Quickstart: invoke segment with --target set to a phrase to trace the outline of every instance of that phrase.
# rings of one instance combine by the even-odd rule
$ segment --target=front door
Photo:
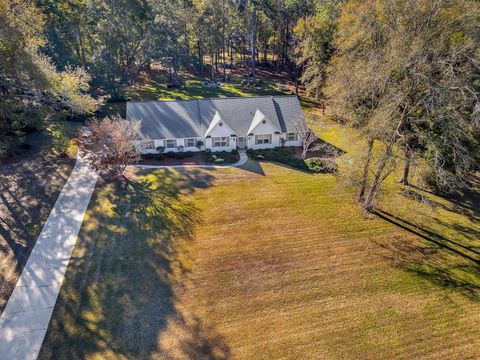
[[[245,138],[243,137],[238,137],[237,140],[237,147],[241,149],[244,149],[245,147]]]

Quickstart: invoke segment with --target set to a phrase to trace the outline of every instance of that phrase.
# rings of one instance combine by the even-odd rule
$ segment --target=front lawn
[[[378,215],[366,220],[353,202],[354,194],[331,174],[314,175],[267,163],[259,164],[250,160],[245,170],[237,169],[137,172],[136,177],[150,184],[149,192],[110,184],[97,188],[86,218],[43,345],[40,359],[188,359],[201,358],[278,359],[346,359],[437,358],[460,359],[480,357],[480,268],[478,192],[469,199],[446,200],[414,188],[396,190],[386,194]],[[348,153],[355,147],[338,135],[343,129],[330,122],[324,137]]]

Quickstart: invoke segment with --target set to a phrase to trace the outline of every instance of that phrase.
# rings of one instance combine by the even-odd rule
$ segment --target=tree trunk
[[[230,39],[230,74],[231,74],[233,67],[233,41],[234,40]]]
[[[368,142],[367,155],[365,160],[363,173],[360,181],[359,202],[359,203],[363,203],[365,199],[365,194],[367,183],[369,171],[370,164],[372,156],[374,141],[374,139],[369,139]]]
[[[214,53],[212,49],[211,55],[211,59],[210,63],[211,67],[211,80],[215,79],[214,78]]]
[[[77,32],[78,40],[79,54],[82,66],[82,67],[86,68],[86,59],[83,41],[82,34],[80,28],[80,27],[77,23]]]
[[[222,53],[223,75],[223,79],[225,82],[226,76],[226,52],[225,33],[225,0],[222,0]]]
[[[189,47],[190,41],[189,42],[188,22],[188,16],[187,5],[187,1],[183,1],[184,19],[184,37],[184,43],[186,54],[186,59],[190,59],[190,51]]]
[[[373,203],[377,190],[382,181],[382,175],[388,160],[392,154],[392,150],[394,142],[388,144],[384,154],[378,164],[377,168],[375,172],[374,178],[368,192],[368,194],[362,206],[363,210],[367,212],[371,212],[373,208]]]
[[[412,152],[409,148],[405,148],[405,163],[401,179],[400,178],[400,182],[404,185],[409,185],[409,176],[410,168],[413,156],[413,150]]]
[[[200,70],[203,77],[204,67],[204,61],[201,46],[199,39],[197,42],[197,46],[198,56],[200,64]]]
[[[285,29],[283,41],[283,47],[282,45],[283,51],[282,57],[283,67],[284,69],[287,68],[288,58],[288,52],[289,32],[289,17],[287,14],[285,20],[286,24],[285,25]]]
[[[252,65],[251,63],[252,76],[252,80],[255,84],[256,82],[255,66],[256,58],[255,53],[256,47],[257,27],[257,16],[256,9],[253,9],[252,14],[252,38],[251,47],[252,45],[251,53],[251,57]]]
[[[267,62],[267,38],[265,35],[264,39],[263,56],[263,61],[265,65]]]
[[[293,71],[294,79],[295,89],[295,93],[298,97],[299,80],[298,79],[298,71],[297,64],[295,63],[293,63]]]

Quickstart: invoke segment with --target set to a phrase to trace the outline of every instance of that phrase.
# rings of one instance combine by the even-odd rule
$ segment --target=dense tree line
[[[335,42],[336,52],[330,64],[330,74],[328,91],[330,103],[334,104],[336,113],[360,129],[368,140],[368,147],[360,182],[359,200],[366,210],[371,210],[380,185],[395,168],[399,161],[403,159],[404,167],[401,183],[408,184],[409,170],[414,160],[419,158],[429,166],[425,176],[430,184],[439,190],[451,192],[467,185],[466,174],[478,168],[479,160],[480,110],[479,94],[480,90],[480,35],[479,30],[480,10],[478,2],[467,0],[392,0],[374,1],[352,0],[343,6]],[[372,151],[376,140],[380,140],[383,145],[378,161],[372,162]]]
[[[45,18],[43,13],[31,2],[10,0],[0,0],[0,155],[6,152],[10,144],[20,134],[43,126],[46,121],[51,118],[56,118],[92,112],[95,107],[94,101],[86,92],[89,87],[90,75],[84,69],[67,65],[60,71],[48,56],[39,49],[47,43],[44,34]]]
[[[330,46],[333,34],[329,27],[334,19],[330,13],[338,13],[338,1],[324,0],[86,0],[0,0],[0,44],[1,58],[0,89],[2,93],[0,121],[0,137],[24,130],[30,127],[39,128],[48,118],[92,112],[94,105],[87,94],[90,85],[102,90],[112,99],[123,99],[125,87],[143,71],[157,64],[168,70],[170,83],[181,84],[183,71],[194,72],[214,78],[226,75],[226,68],[237,66],[239,62],[251,69],[252,81],[256,81],[256,64],[268,63],[277,71],[287,71],[297,83],[301,80],[312,85],[318,97],[324,76],[324,68],[331,52]],[[328,37],[312,52],[308,45],[328,32]],[[317,19],[321,22],[320,26],[304,31]],[[307,75],[301,78],[302,68],[308,69]],[[312,74],[319,68],[323,75]]]
[[[225,67],[232,67],[238,59],[250,67],[255,81],[255,64],[270,61],[277,71],[285,70],[299,80],[301,70],[312,63],[309,73],[303,80],[318,89],[322,85],[318,76],[312,75],[313,69],[324,66],[330,55],[334,29],[333,21],[339,12],[339,1],[327,0],[159,0],[38,0],[38,7],[46,17],[46,34],[48,41],[42,49],[61,68],[68,66],[80,66],[89,70],[95,83],[104,86],[113,97],[121,97],[121,91],[125,85],[153,63],[159,63],[168,69],[173,82],[180,82],[179,71],[184,70],[205,72],[208,64],[211,77],[225,75]],[[312,50],[307,46],[317,39],[322,43]],[[312,23],[314,28],[305,31]]]
[[[123,99],[125,87],[142,72],[158,65],[168,71],[170,84],[181,84],[186,71],[213,78],[226,76],[226,69],[241,65],[247,67],[255,83],[257,66],[268,66],[274,71],[286,71],[296,85],[305,84],[307,94],[328,105],[331,113],[361,130],[368,141],[359,188],[359,199],[366,209],[370,209],[378,187],[401,160],[405,163],[401,183],[408,184],[410,168],[419,158],[429,165],[429,182],[440,189],[454,191],[465,184],[464,174],[478,167],[480,66],[479,3],[471,0],[136,0],[0,0],[0,137],[31,127],[38,127],[48,118],[92,112],[94,108],[93,100],[87,95],[90,84],[114,99]],[[373,153],[374,145],[378,140],[386,147],[378,162]]]

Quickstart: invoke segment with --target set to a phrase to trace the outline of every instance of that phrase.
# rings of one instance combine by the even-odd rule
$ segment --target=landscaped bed
[[[300,170],[315,173],[334,173],[338,170],[334,158],[340,154],[340,153],[327,144],[323,146],[319,146],[314,152],[307,153],[306,159],[302,159],[301,156],[302,152],[301,147],[281,147],[270,149],[247,149],[247,156],[256,160],[274,162],[284,164]]]
[[[185,151],[179,152],[170,152],[150,154],[143,154],[139,164],[150,165],[160,165],[164,166],[175,165],[228,165],[239,161],[239,154],[238,150],[234,150],[231,152],[224,151],[218,152],[211,152],[209,149],[204,151],[196,152]]]

